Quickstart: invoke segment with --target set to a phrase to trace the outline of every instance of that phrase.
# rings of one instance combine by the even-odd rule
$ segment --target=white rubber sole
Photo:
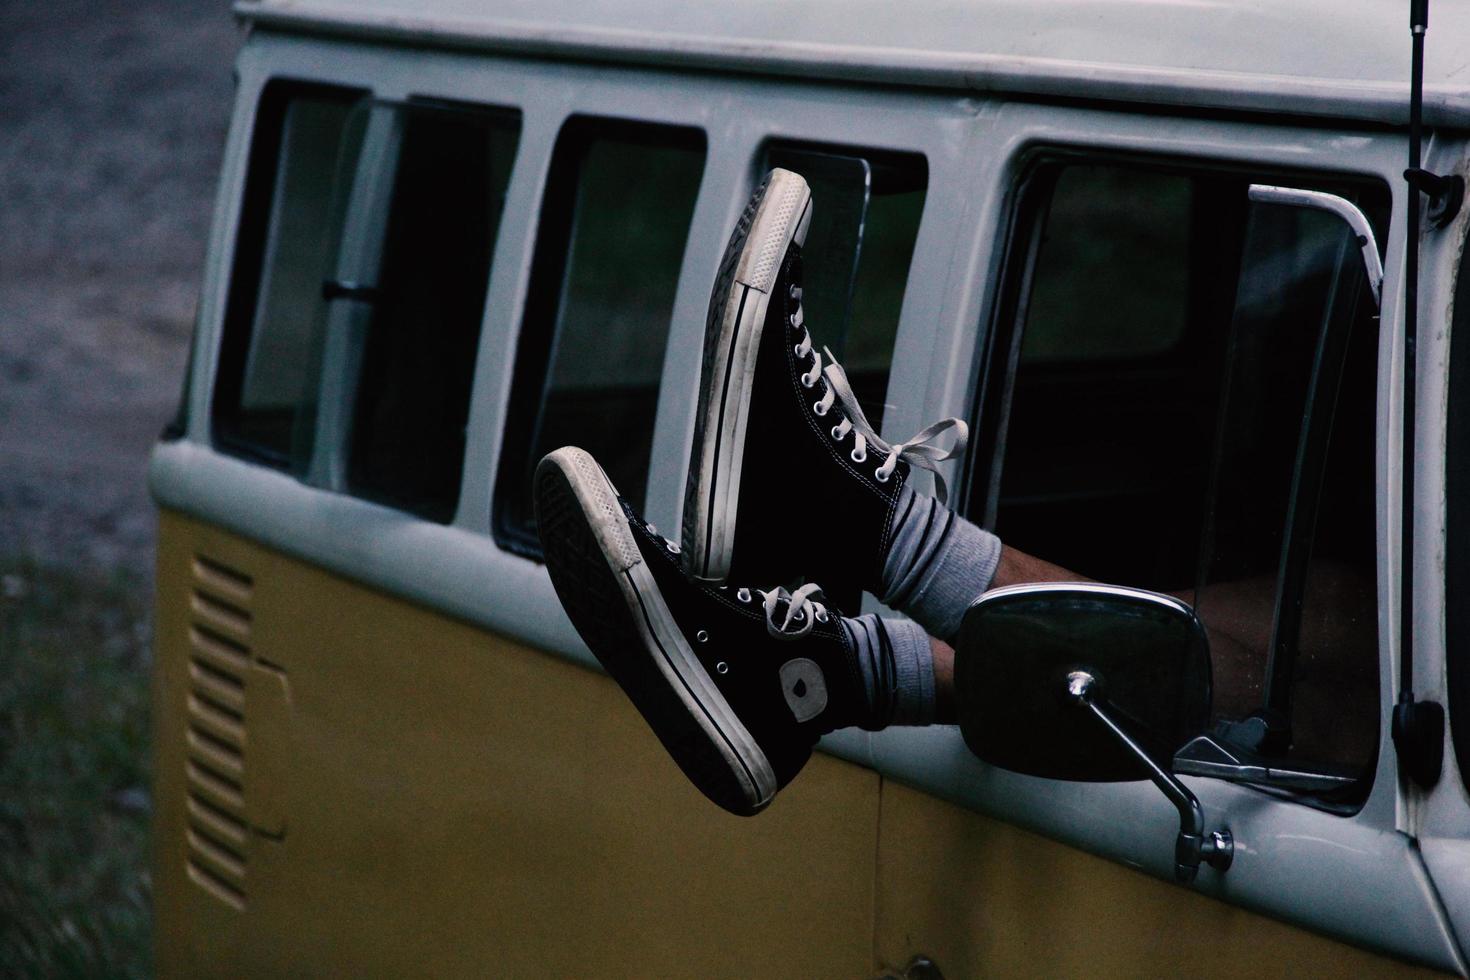
[[[694,576],[723,583],[730,567],[753,377],[771,292],[790,244],[803,244],[811,216],[811,193],[805,180],[798,174],[777,168],[769,175],[762,199],[748,225],[742,220],[726,251],[740,250],[732,279],[712,301],[723,306],[710,321],[719,330],[715,344],[706,346],[706,357],[715,367],[703,373],[709,388],[703,404],[702,444],[694,447],[689,488],[695,511],[685,523],[684,547]]]
[[[636,642],[618,643],[614,636],[593,651],[621,683],[618,658],[645,657],[673,697],[662,697],[659,691],[644,691],[645,698],[633,700],[656,733],[671,710],[688,717],[676,719],[680,731],[695,727],[742,790],[750,813],[765,806],[777,792],[777,779],[768,758],[703,667],[670,612],[640,552],[611,481],[588,453],[575,447],[565,447],[550,454],[541,465],[553,464],[562,472],[622,594],[637,633]],[[699,758],[678,759],[679,747],[660,736],[687,774],[699,784],[698,771],[705,767],[709,752],[698,752]]]

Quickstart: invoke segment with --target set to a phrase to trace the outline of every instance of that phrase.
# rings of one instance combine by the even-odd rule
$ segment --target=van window
[[[766,148],[764,170],[779,166],[804,176],[813,194],[813,212],[803,251],[803,299],[805,320],[817,345],[829,347],[843,366],[866,416],[876,429],[881,429],[895,340],[912,257],[927,191],[927,162],[923,155],[851,148],[774,143]]]
[[[452,519],[459,496],[471,389],[493,250],[519,134],[519,118],[511,113],[412,103],[405,107],[390,107],[397,130],[397,167],[390,184],[380,256],[364,313],[361,367],[352,419],[346,482],[347,491],[445,523]]]
[[[1326,769],[1368,773],[1378,740],[1374,423],[1377,314],[1351,234],[1328,214],[1248,201],[1249,175],[1102,161],[1043,164],[1025,182],[986,383],[979,444],[993,451],[977,465],[968,502],[971,518],[990,523],[1006,543],[1095,579],[1172,592],[1195,604],[1211,635],[1217,725],[1241,744]],[[1389,208],[1382,186],[1257,175],[1257,181],[1315,187],[1354,199],[1383,230]]]
[[[541,210],[537,244],[520,337],[506,433],[496,493],[495,535],[504,548],[539,556],[529,492],[533,468],[543,455],[564,445],[577,445],[596,457],[625,498],[641,508],[646,489],[660,376],[679,274],[705,160],[705,136],[700,130],[580,117],[567,122],[558,138]]]
[[[452,519],[459,495],[468,407],[492,254],[519,133],[518,113],[427,101],[388,104],[348,91],[308,89],[272,83],[262,98],[214,403],[214,441],[223,449],[286,469],[316,486],[360,496],[442,522]]]
[[[1066,167],[1057,176],[1034,276],[1048,288],[1033,291],[1028,329],[1022,335],[1021,357],[1026,361],[1134,359],[1163,354],[1182,340],[1188,318],[1189,263],[1176,260],[1190,246],[1187,221],[1159,221],[1161,211],[1186,216],[1192,208],[1196,181],[1183,176],[1143,172],[1123,167]],[[1148,289],[1120,290],[1112,277],[1121,269],[1148,270]],[[1145,211],[1121,211],[1116,201],[1150,198],[1154,205]],[[1097,233],[1102,225],[1110,228],[1107,236]]]
[[[304,472],[311,453],[316,385],[309,368],[324,312],[320,286],[330,273],[335,255],[333,192],[340,153],[356,156],[346,127],[351,109],[361,92],[277,81],[268,84],[260,99],[243,201],[213,406],[214,440],[220,447],[279,467]]]

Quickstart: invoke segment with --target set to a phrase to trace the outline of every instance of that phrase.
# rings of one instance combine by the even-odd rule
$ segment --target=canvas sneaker
[[[931,469],[963,450],[967,427],[958,419],[947,419],[896,445],[882,440],[867,421],[841,367],[814,347],[802,310],[801,253],[814,202],[800,175],[776,168],[755,191],[730,240],[710,299],[700,391],[683,514],[682,541],[690,574],[705,580],[819,581],[838,607],[853,609],[863,589],[881,595],[881,569],[900,515],[895,512],[914,463]],[[820,508],[820,520],[800,517],[810,508]],[[941,449],[946,432],[952,434],[953,445]]]
[[[567,446],[543,458],[533,479],[537,525],[552,582],[572,623],[604,668],[617,681],[686,776],[711,800],[735,814],[750,815],[762,809],[802,768],[821,734],[861,722],[867,699],[848,635],[838,615],[817,599],[814,585],[795,591],[713,586],[690,578],[681,567],[678,548],[637,516],[589,453]]]

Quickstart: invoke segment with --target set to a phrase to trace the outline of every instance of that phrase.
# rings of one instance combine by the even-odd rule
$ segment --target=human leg
[[[731,241],[710,305],[699,410],[683,523],[683,568],[673,556],[682,550],[663,540],[621,500],[593,461],[579,450],[563,449],[543,460],[535,482],[538,523],[552,580],[577,629],[693,782],[712,799],[736,813],[756,812],[801,768],[818,736],[834,729],[953,721],[953,649],[926,634],[952,638],[970,602],[991,585],[1040,570],[952,511],[942,501],[909,486],[913,466],[931,468],[963,448],[964,424],[952,418],[891,446],[865,420],[841,368],[815,351],[801,310],[801,237],[812,207],[803,180],[779,171],[755,195]],[[843,618],[814,592],[818,583],[850,609],[862,591],[873,592],[913,619]],[[946,451],[935,442],[951,430],[956,442]],[[790,594],[774,585],[808,582]]]
[[[713,801],[735,814],[756,814],[801,770],[820,736],[844,726],[880,730],[889,726],[955,722],[954,650],[910,618],[844,617],[821,602],[815,586],[764,589],[734,583],[716,585],[694,578],[680,565],[679,549],[638,516],[588,453],[568,446],[548,455],[537,468],[533,498],[548,571],[566,612],[593,653],[622,688],[687,777]]]
[[[583,451],[567,446],[543,458],[535,475],[533,497],[548,570],[562,605],[590,649],[627,694],[680,768],[708,798],[738,815],[757,813],[803,766],[819,736],[839,728],[929,723],[936,705],[933,679],[906,675],[906,671],[928,666],[929,639],[909,620],[884,621],[872,615],[845,619],[819,601],[815,586],[763,589],[733,584],[718,586],[690,577],[680,565],[678,546],[664,539],[623,500],[596,462]]]

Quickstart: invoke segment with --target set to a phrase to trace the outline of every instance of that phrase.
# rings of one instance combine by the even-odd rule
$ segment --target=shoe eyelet
[[[751,600],[751,591],[747,588],[740,588],[736,594],[738,600],[742,603],[749,603]]]
[[[671,554],[679,554],[680,548],[678,544],[672,541],[665,540],[665,544],[666,550]]]
[[[824,624],[828,622],[830,617],[826,611],[823,610],[817,613],[816,618],[817,621]]]
[[[728,663],[721,661],[715,665],[716,672],[722,675],[728,674],[729,669]]]
[[[816,378],[804,373],[799,376],[799,380],[803,387],[810,389],[816,384]]]
[[[840,426],[834,426],[830,431],[831,437],[835,440],[840,442],[843,437]]]
[[[792,616],[792,621],[797,623],[805,621],[806,617],[806,614],[804,610],[797,610]]]
[[[874,476],[877,481],[881,483],[887,483],[891,477],[891,471],[886,470],[881,466],[875,471]]]
[[[708,642],[709,636],[708,632],[705,630],[700,630],[696,633],[696,637],[697,642],[702,643]]]
[[[858,449],[854,449],[849,455],[851,460],[855,463],[864,463],[867,457],[866,451],[864,449],[860,454]]]
[[[828,408],[820,401],[813,403],[812,408],[813,413],[819,417],[823,417],[828,413]]]

